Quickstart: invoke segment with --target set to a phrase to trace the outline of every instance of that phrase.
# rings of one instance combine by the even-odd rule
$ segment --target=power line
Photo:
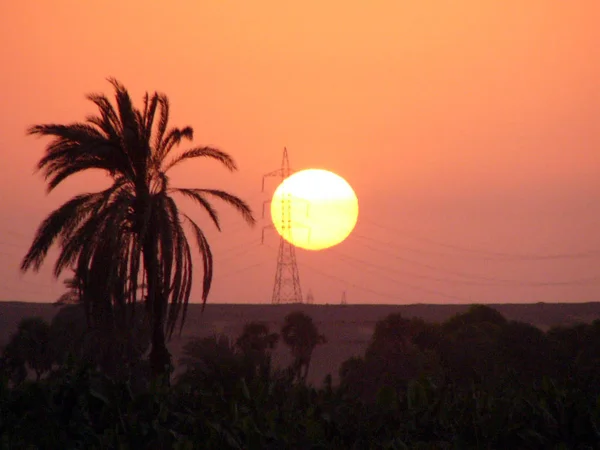
[[[515,280],[490,277],[441,268],[437,266],[425,263],[408,258],[364,244],[365,247],[377,252],[407,263],[412,264],[434,271],[436,271],[462,277],[469,279],[486,281],[490,284],[499,283],[502,285],[505,283],[522,284],[533,284],[549,286],[571,285],[595,283],[595,282],[600,281],[600,277],[592,277],[583,279],[557,282],[530,282],[522,280]]]
[[[225,279],[246,271],[250,269],[258,267],[263,266],[265,265],[265,261],[261,262],[242,267],[236,270],[231,270],[220,276],[219,279]]]
[[[245,243],[230,247],[226,249],[219,252],[219,256],[226,255],[225,261],[235,257],[240,256],[244,254],[257,247],[260,247],[260,239],[256,239],[248,243]]]
[[[600,257],[600,252],[597,253],[594,251],[580,253],[562,254],[557,259],[558,254],[552,255],[546,255],[542,258],[537,257],[533,258],[522,258],[494,257],[483,254],[471,253],[450,253],[431,250],[427,250],[396,243],[389,241],[385,241],[377,239],[354,232],[350,236],[352,237],[376,243],[387,248],[393,247],[402,251],[407,252],[425,255],[439,256],[449,258],[474,259],[493,262],[511,263],[516,261],[520,262],[565,259],[584,259]]]
[[[478,248],[471,248],[453,244],[445,243],[418,235],[411,232],[402,231],[386,226],[377,223],[367,219],[363,219],[363,221],[371,224],[376,227],[392,232],[397,235],[406,235],[416,240],[461,252],[468,253],[474,255],[485,255],[487,260],[491,257],[499,258],[501,260],[518,260],[523,261],[546,260],[564,259],[585,258],[591,258],[600,257],[600,250],[592,250],[580,252],[568,253],[537,254],[529,253],[510,253]]]
[[[340,277],[323,272],[322,271],[311,266],[306,264],[302,264],[303,267],[328,278],[340,281],[347,285],[363,291],[371,293],[375,295],[396,300],[399,300],[398,296],[392,294],[379,292],[375,290],[358,285],[352,282],[350,282]]]
[[[567,286],[591,284],[600,282],[600,277],[594,277],[574,280],[546,282],[538,282],[519,280],[489,278],[489,281],[481,281],[481,282],[465,280],[444,278],[425,275],[413,272],[396,270],[389,267],[368,262],[342,253],[336,250],[334,250],[340,257],[349,261],[355,261],[363,265],[371,267],[376,269],[398,274],[410,276],[416,278],[425,279],[435,281],[457,284],[480,286],[494,286],[517,287],[537,287],[560,286]]]

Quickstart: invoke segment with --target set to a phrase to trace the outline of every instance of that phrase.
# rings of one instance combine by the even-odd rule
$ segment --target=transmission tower
[[[281,198],[281,233],[279,247],[275,280],[273,289],[272,300],[272,304],[293,303],[302,303],[302,296],[294,245],[290,243],[292,239],[291,196],[291,194],[283,192]],[[281,168],[267,174],[263,178],[263,192],[266,177],[277,176],[281,178],[281,182],[290,176],[291,172],[287,149],[284,148]]]
[[[346,292],[347,291],[343,291],[341,301],[341,305],[347,305]]]

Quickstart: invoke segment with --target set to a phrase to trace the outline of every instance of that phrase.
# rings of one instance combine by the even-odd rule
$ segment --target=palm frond
[[[143,142],[141,134],[142,132],[140,124],[127,89],[114,78],[109,78],[109,81],[115,89],[115,97],[120,120],[122,127],[122,138],[124,147],[123,149],[131,161],[137,176],[144,176],[149,156],[149,147]]]
[[[159,95],[155,92],[152,97],[147,101],[145,101],[144,118],[144,122],[143,122],[145,133],[144,139],[146,142],[150,142],[150,137],[151,137],[154,119],[159,101]]]
[[[171,189],[172,192],[179,193],[187,197],[192,199],[205,209],[218,230],[221,231],[221,229],[217,212],[210,203],[210,202],[205,199],[202,193],[198,192],[197,193],[198,189],[178,188]]]
[[[162,161],[167,154],[175,147],[180,144],[183,139],[186,139],[190,141],[193,140],[193,129],[189,126],[187,126],[182,129],[176,128],[171,129],[166,135],[158,155],[160,161]]]
[[[114,240],[124,238],[124,223],[128,223],[129,208],[133,203],[133,199],[130,194],[124,191],[120,191],[110,204],[98,208],[82,223],[67,236],[63,237],[62,249],[55,264],[54,274],[57,278],[65,268],[72,267],[77,259],[83,254],[88,255],[88,261],[93,258],[95,253],[100,247],[112,245],[114,255],[118,254],[122,242]],[[111,264],[110,260],[105,264]]]
[[[118,143],[108,139],[90,125],[74,124],[66,127],[51,125],[39,125],[30,129],[30,134],[43,134],[57,137],[47,146],[45,154],[38,163],[38,169],[44,171],[45,178],[49,180],[48,191],[50,191],[66,178],[71,175],[87,168],[103,169],[112,174],[118,173],[132,178],[133,170],[126,155],[121,150]]]
[[[169,115],[169,103],[168,99],[165,95],[159,94],[158,100],[160,107],[160,116],[153,146],[157,152],[161,152],[163,145],[163,139],[168,125]]]
[[[161,277],[167,285],[165,286],[168,290],[172,271],[174,252],[174,226],[177,218],[172,217],[171,212],[166,204],[164,195],[156,195],[154,198],[154,209],[157,213],[152,224],[158,237],[159,255],[159,263],[161,270]]]
[[[69,125],[50,124],[36,125],[32,126],[27,129],[27,134],[30,135],[53,136],[59,139],[63,139],[72,142],[85,142],[91,139],[102,139],[105,137],[93,126],[83,123],[74,123]]]
[[[105,122],[104,118],[91,115],[86,116],[86,123],[94,126],[98,128],[102,133],[104,139],[114,142],[118,142],[118,135],[114,129],[110,125]]]
[[[253,215],[251,208],[242,200],[238,197],[221,190],[211,189],[192,189],[192,191],[198,195],[202,196],[206,194],[216,197],[224,201],[228,204],[234,207],[241,214],[248,224],[253,226],[256,221]]]
[[[182,229],[182,234],[183,238],[182,243],[183,257],[184,269],[182,269],[183,278],[182,283],[182,298],[184,298],[182,316],[180,323],[180,334],[181,334],[187,315],[189,300],[191,293],[193,277],[193,267],[191,251],[188,241],[185,237],[185,234]]]
[[[101,113],[102,121],[106,127],[113,131],[107,134],[118,136],[122,134],[122,127],[118,115],[113,106],[107,97],[101,94],[91,94],[86,97],[97,106]],[[107,130],[103,127],[101,128],[107,132]]]
[[[68,165],[64,165],[60,168],[47,175],[47,191],[50,192],[66,179],[71,176],[83,171],[94,169],[109,171],[109,172],[115,167],[105,161],[94,159],[90,159],[88,160],[81,160]]]
[[[162,170],[166,172],[178,164],[185,160],[194,158],[205,157],[215,159],[221,162],[225,167],[231,171],[237,170],[237,167],[232,157],[228,154],[220,150],[210,147],[203,147],[199,148],[194,148],[186,151],[171,160]]]
[[[203,261],[203,271],[204,275],[203,279],[202,300],[203,308],[205,306],[212,282],[213,270],[213,261],[211,249],[204,234],[200,228],[190,217],[185,214],[182,214],[191,226],[196,238],[198,248],[199,248]]]
[[[127,192],[120,192],[127,180],[123,178],[120,178],[115,180],[112,186],[107,189],[96,194],[94,194],[94,198],[89,201],[72,216],[63,226],[60,235],[60,244],[62,245],[71,238],[70,237],[74,231],[85,219],[91,215],[97,215],[101,208],[102,208],[114,200],[114,196],[115,194],[119,195],[128,194]]]
[[[179,212],[176,203],[169,196],[164,196],[164,202],[165,208],[169,213],[170,220],[172,224],[173,242],[173,269],[169,291],[171,296],[171,300],[166,325],[166,332],[170,337],[173,332],[182,307],[184,310],[180,326],[180,332],[185,321],[185,313],[191,289],[192,277],[192,261],[190,249],[179,216]]]
[[[23,272],[32,267],[37,272],[45,258],[49,249],[65,227],[72,223],[76,218],[80,217],[82,209],[92,200],[97,198],[98,194],[89,193],[77,196],[65,203],[46,218],[39,227],[30,248],[23,259],[20,267]]]

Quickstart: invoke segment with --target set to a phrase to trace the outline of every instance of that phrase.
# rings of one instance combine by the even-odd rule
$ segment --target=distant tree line
[[[378,323],[364,356],[346,361],[340,371],[342,385],[368,400],[383,384],[399,392],[405,389],[408,383],[418,377],[426,377],[439,385],[452,385],[460,388],[476,385],[491,390],[510,382],[518,384],[539,383],[545,378],[576,385],[594,391],[600,384],[600,321],[566,327],[562,326],[554,327],[545,333],[532,325],[516,321],[507,321],[498,311],[486,306],[474,305],[467,312],[455,316],[440,324],[427,323],[419,319],[408,319],[394,313]]]

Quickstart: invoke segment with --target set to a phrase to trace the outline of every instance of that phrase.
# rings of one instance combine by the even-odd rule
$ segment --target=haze
[[[267,182],[268,192],[261,193],[262,175],[278,168],[283,147],[287,145],[293,169],[324,168],[345,177],[359,197],[360,214],[356,230],[341,246],[320,252],[297,251],[302,289],[313,293],[316,303],[339,303],[345,290],[348,303],[481,303],[597,301],[600,290],[600,46],[600,4],[596,0],[493,2],[470,1],[290,2],[272,1],[84,2],[60,1],[0,3],[0,154],[3,172],[0,182],[0,299],[50,302],[63,292],[62,284],[50,275],[56,252],[51,254],[40,274],[19,275],[18,267],[41,220],[62,202],[75,194],[101,187],[107,180],[101,175],[77,177],[47,197],[42,177],[33,171],[47,141],[24,136],[28,125],[80,121],[95,110],[84,94],[96,91],[112,95],[106,76],[119,78],[139,102],[145,91],[163,91],[171,99],[172,125],[195,127],[195,143],[216,146],[232,154],[241,169],[233,175],[209,162],[185,164],[172,180],[180,185],[224,188],[251,203],[258,217],[278,181]],[[269,226],[269,211],[252,231],[223,205],[218,205],[225,222],[221,234],[189,204],[184,208],[204,224],[215,254],[215,281],[208,303],[268,303],[271,295],[278,243],[277,232],[267,230],[261,246],[262,226]],[[201,284],[196,282],[191,301],[199,301]]]

